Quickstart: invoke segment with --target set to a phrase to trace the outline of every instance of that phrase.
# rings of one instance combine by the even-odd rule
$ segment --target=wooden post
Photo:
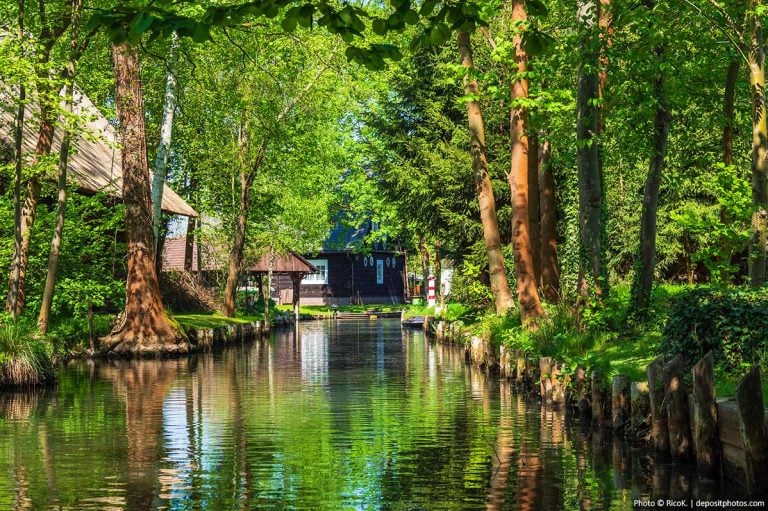
[[[749,490],[754,491],[768,480],[768,435],[765,424],[765,412],[763,401],[759,366],[754,366],[750,372],[746,374],[736,388],[736,400],[740,432],[745,453],[746,463],[746,484]]]
[[[672,455],[679,458],[690,458],[692,453],[692,446],[691,431],[689,421],[689,415],[687,391],[683,376],[684,363],[681,355],[677,355],[665,365],[663,370],[664,378],[664,399],[667,411],[670,451]]]
[[[194,236],[195,224],[195,218],[189,215],[187,225],[187,230],[185,238],[184,270],[187,272],[192,273],[193,269]],[[201,269],[197,268],[198,274]]]
[[[292,302],[295,319],[296,323],[299,321],[300,299],[300,289],[301,281],[305,275],[302,273],[289,273],[292,284],[293,289],[292,296]]]
[[[424,317],[423,325],[423,329],[425,333],[430,334],[432,330],[432,316],[426,315]]]
[[[617,375],[613,377],[612,386],[611,400],[612,406],[612,423],[613,431],[618,434],[623,434],[625,427],[629,422],[631,414],[630,409],[630,383],[629,378],[623,375]]]
[[[637,438],[641,437],[649,428],[648,418],[650,414],[650,403],[649,386],[647,382],[643,382],[635,383],[633,382],[630,387],[631,426],[633,436]]]
[[[553,400],[553,390],[552,386],[551,373],[553,369],[553,363],[551,357],[542,357],[539,362],[540,372],[540,388],[542,403],[547,406],[552,404]]]
[[[586,371],[581,368],[577,368],[575,374],[575,385],[577,405],[581,416],[583,418],[589,417],[591,412],[590,401],[587,392]]]
[[[710,352],[692,368],[693,382],[693,406],[694,410],[693,435],[698,472],[709,478],[715,477],[719,471],[719,438],[714,376],[714,369],[712,353]]]
[[[651,413],[651,435],[652,443],[655,449],[665,452],[669,451],[669,438],[666,409],[663,407],[664,399],[664,385],[663,374],[664,364],[663,357],[659,357],[647,367],[648,385]]]
[[[592,418],[593,425],[600,427],[604,427],[606,423],[606,419],[604,397],[601,382],[601,376],[599,372],[593,369],[591,376]]]
[[[524,354],[521,350],[515,350],[515,381],[517,386],[522,386],[526,367],[525,361]]]
[[[614,488],[618,490],[630,488],[632,479],[632,461],[629,443],[615,435],[612,439],[612,454],[613,478]]]
[[[88,324],[89,344],[90,353],[94,353],[95,348],[93,322],[94,313],[93,312],[93,302],[89,298],[88,305],[88,309],[87,320]]]
[[[562,368],[562,364],[555,361],[553,361],[551,367],[550,378],[552,386],[552,396],[553,404],[557,406],[565,406],[565,386],[566,382],[560,378]]]

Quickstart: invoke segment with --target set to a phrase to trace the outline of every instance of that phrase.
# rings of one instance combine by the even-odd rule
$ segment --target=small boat
[[[400,324],[404,327],[423,327],[424,323],[424,316],[415,316],[402,320]]]

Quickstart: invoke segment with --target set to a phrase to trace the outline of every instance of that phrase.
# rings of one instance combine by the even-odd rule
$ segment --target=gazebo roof
[[[85,127],[89,136],[78,137],[70,154],[68,167],[70,180],[80,191],[92,193],[102,192],[117,197],[122,197],[122,157],[116,130],[83,93],[75,87],[73,111],[86,118]],[[38,108],[29,102],[26,106],[23,140],[23,153],[28,154],[33,153],[36,145],[39,113]],[[12,141],[15,114],[9,106],[13,103],[9,99],[11,92],[5,87],[0,87],[0,138]],[[195,217],[199,214],[166,184],[163,191],[162,210],[167,213]],[[52,148],[52,152],[58,152],[61,144],[62,130],[56,129]]]
[[[318,269],[302,256],[293,252],[289,252],[284,255],[275,255],[272,266],[272,271],[277,274],[304,273],[315,273]],[[182,237],[166,239],[163,252],[163,271],[170,270],[180,271],[184,269],[184,259],[186,244],[186,239]],[[209,247],[203,245],[202,262],[203,270],[210,271],[223,269],[223,265],[219,261],[224,261],[226,257],[211,257]],[[265,254],[258,260],[243,270],[255,273],[265,273],[269,271],[269,254]],[[197,258],[198,246],[196,240],[193,245],[192,272],[198,271]]]

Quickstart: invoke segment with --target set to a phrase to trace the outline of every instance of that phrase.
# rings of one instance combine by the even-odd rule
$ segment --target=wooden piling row
[[[587,372],[580,368],[575,370],[571,381],[562,375],[562,364],[548,356],[535,361],[520,350],[492,349],[488,338],[470,338],[461,333],[455,334],[453,325],[437,325],[436,331],[443,333],[440,338],[467,338],[467,359],[490,370],[498,370],[517,387],[529,391],[536,381],[544,407],[568,403],[578,409],[584,423],[593,427],[593,439],[602,437],[602,428],[609,426],[617,434],[648,440],[655,450],[669,454],[679,459],[695,461],[701,485],[706,486],[721,475],[743,484],[750,491],[757,491],[768,479],[768,425],[762,395],[759,367],[753,368],[738,384],[736,398],[716,400],[713,357],[710,352],[693,367],[690,394],[685,381],[684,362],[680,355],[666,362],[661,356],[647,367],[648,382],[631,382],[626,376],[617,375],[612,378],[610,388],[606,388],[606,381],[599,371],[593,370],[587,380]],[[663,479],[670,492],[664,495],[671,496],[677,488],[691,483],[669,477],[664,463],[654,464],[654,481]],[[624,454],[614,448],[613,461],[624,468]]]

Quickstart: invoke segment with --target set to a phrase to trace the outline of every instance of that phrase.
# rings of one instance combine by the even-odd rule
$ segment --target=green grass
[[[718,372],[715,377],[716,385],[716,392],[717,398],[732,397],[736,395],[736,388],[740,380],[740,377],[733,375],[725,374]],[[763,404],[768,408],[768,375],[762,373],[761,375]]]
[[[52,378],[53,374],[53,353],[50,345],[43,336],[38,334],[34,321],[28,318],[16,320],[4,315],[0,320],[0,387],[9,386],[27,386],[40,384]]]
[[[534,357],[550,356],[565,363],[567,371],[580,367],[590,371],[596,369],[609,381],[615,375],[622,374],[637,382],[647,380],[646,368],[661,352],[661,339],[671,300],[688,288],[680,285],[661,285],[654,290],[651,310],[646,320],[638,321],[629,318],[626,313],[630,298],[628,286],[620,286],[612,289],[610,298],[600,306],[586,308],[579,311],[572,305],[546,305],[547,315],[539,324],[537,330],[529,331],[522,328],[518,314],[512,312],[503,318],[492,314],[483,317],[469,329],[478,334],[489,331],[493,343],[505,345],[513,349],[522,349]],[[718,396],[724,397],[733,396],[738,379],[735,375],[721,373],[716,376]],[[768,406],[768,375],[763,374],[763,400]]]
[[[194,328],[215,328],[233,324],[237,324],[248,323],[262,320],[264,316],[258,316],[238,315],[232,318],[226,317],[218,313],[186,313],[184,314],[174,314],[173,318],[181,324],[185,329]]]
[[[368,305],[339,305],[337,309],[340,312],[349,312],[362,313],[372,309],[381,312],[398,312],[409,306],[398,304],[388,304],[384,305],[370,304]],[[319,315],[323,316],[331,314],[334,309],[329,305],[301,305],[299,309],[300,315]],[[293,305],[279,305],[276,310],[287,312],[293,312]]]

